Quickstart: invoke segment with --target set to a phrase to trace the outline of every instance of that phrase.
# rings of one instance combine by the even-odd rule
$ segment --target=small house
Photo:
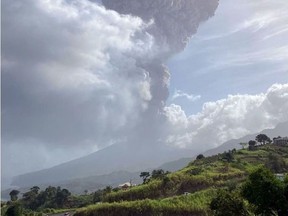
[[[121,184],[117,187],[124,190],[125,190],[133,186],[132,185],[130,182],[126,182],[126,183]]]
[[[275,140],[273,141],[275,145],[288,145],[288,137],[282,137],[280,138],[273,139]]]

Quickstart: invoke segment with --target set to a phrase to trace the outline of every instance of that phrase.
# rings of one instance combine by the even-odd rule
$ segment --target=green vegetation
[[[18,195],[20,192],[16,190],[12,190],[10,193],[11,201],[1,204],[1,215],[14,216],[38,216],[38,215],[42,216],[42,213],[54,213],[66,211],[71,208],[80,207],[86,206],[93,203],[92,196],[72,196],[70,192],[66,189],[61,189],[61,187],[54,187],[50,186],[41,192],[39,186],[33,186],[30,190],[24,193],[21,199],[18,199]]]
[[[242,193],[243,197],[247,199],[250,203],[255,205],[256,208],[255,211],[256,214],[267,215],[275,215],[277,211],[282,212],[286,211],[288,208],[288,200],[285,196],[285,186],[287,189],[288,185],[277,179],[273,173],[267,169],[263,168],[259,168],[251,174],[247,180],[242,187]]]
[[[237,151],[233,150],[209,157],[200,156],[183,169],[173,173],[166,173],[162,170],[153,171],[150,178],[150,173],[143,172],[139,175],[143,178],[143,184],[123,190],[108,193],[103,196],[100,203],[78,210],[76,216],[105,215],[214,215],[220,216],[241,215],[253,215],[257,214],[266,215],[286,215],[287,206],[284,204],[288,202],[288,180],[286,183],[278,180],[272,172],[277,173],[284,173],[288,171],[288,146],[278,146],[270,144],[270,140],[261,135],[258,142],[250,140],[248,149],[243,148]],[[270,194],[265,192],[265,187],[261,188],[258,183],[253,182],[254,177],[259,172],[263,172],[266,177],[271,180],[270,185],[274,185],[274,200],[277,204],[270,204],[266,201],[262,203],[254,196],[259,196],[260,192],[264,200],[269,200]],[[260,212],[259,209],[263,208],[264,204],[270,211]],[[258,176],[257,179],[265,185],[266,182]],[[251,198],[246,194],[249,190]],[[258,184],[259,191],[255,190]],[[262,137],[264,141],[260,139]]]
[[[196,160],[192,161],[184,168],[174,173],[170,173],[160,169],[149,172],[141,172],[140,176],[143,180],[143,184],[134,187],[116,188],[109,186],[90,194],[85,190],[85,195],[73,196],[65,189],[49,187],[42,191],[37,187],[33,187],[27,192],[23,194],[23,198],[17,200],[18,191],[11,191],[11,203],[2,208],[5,216],[14,211],[13,215],[36,215],[33,211],[52,213],[54,209],[71,208],[79,208],[75,216],[91,216],[136,215],[148,216],[207,215],[226,216],[235,215],[239,216],[258,215],[288,215],[288,175],[285,180],[277,178],[274,173],[288,173],[288,146],[280,146],[271,144],[270,138],[262,135],[256,137],[258,143],[252,140],[248,141],[248,150],[243,143],[241,150],[233,150],[209,157],[198,155]]]
[[[115,203],[104,203],[91,206],[79,210],[75,215],[76,216],[88,215],[107,216],[133,216],[137,215],[148,216],[160,215],[171,216],[179,215],[200,216],[209,215],[210,211],[207,207],[215,194],[215,190],[207,190],[187,195],[175,196],[175,197],[158,200],[147,199],[143,200],[132,201],[132,202],[127,201]]]
[[[233,192],[228,190],[219,190],[216,195],[212,200],[210,204],[210,207],[213,212],[214,216],[228,216],[235,215],[242,216],[246,216],[250,215],[247,204],[245,202],[239,195],[237,192]]]

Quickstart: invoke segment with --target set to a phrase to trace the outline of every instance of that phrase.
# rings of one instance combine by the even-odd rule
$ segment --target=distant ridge
[[[250,139],[251,140],[255,140],[255,137],[259,134],[265,134],[271,138],[280,136],[285,137],[283,136],[288,136],[288,120],[287,122],[283,122],[278,124],[275,128],[271,129],[266,129],[260,132],[248,135],[245,136],[239,139],[233,139],[228,141],[217,147],[204,152],[203,154],[206,156],[209,156],[224,152],[225,151],[231,150],[235,148],[235,149],[239,149],[242,148],[240,144],[238,143],[244,142],[248,143]]]
[[[117,145],[114,145],[92,154],[51,168],[32,173],[30,173],[16,177],[13,182],[13,185],[22,187],[35,185],[52,184],[71,185],[78,184],[77,192],[82,190],[82,185],[88,188],[89,182],[93,182],[99,186],[110,184],[113,185],[120,183],[124,180],[126,181],[132,178],[137,182],[139,182],[139,172],[149,170],[156,168],[171,171],[175,171],[181,169],[194,159],[199,153],[187,150],[178,150],[166,148],[159,148],[144,152],[139,149],[135,153],[132,158],[129,158],[135,162],[127,161],[128,146],[124,144]],[[238,149],[242,147],[238,143],[255,139],[256,135],[260,133],[266,134],[271,138],[279,136],[288,136],[288,122],[279,123],[274,129],[267,129],[257,133],[245,136],[239,139],[229,140],[218,147],[204,152],[204,156],[209,156],[233,149],[234,148]],[[162,160],[167,159],[164,163],[158,162]],[[140,164],[141,161],[146,161],[146,164]],[[111,157],[111,155],[117,155],[117,157]]]

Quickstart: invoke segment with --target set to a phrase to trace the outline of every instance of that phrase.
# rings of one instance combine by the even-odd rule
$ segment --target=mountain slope
[[[152,178],[148,183],[140,185],[124,190],[108,193],[104,196],[100,203],[96,205],[81,209],[76,213],[77,216],[96,215],[128,215],[127,213],[133,212],[132,215],[138,215],[141,211],[141,215],[213,215],[209,208],[209,204],[215,194],[217,188],[229,188],[230,192],[234,191],[243,182],[252,170],[262,165],[265,166],[275,173],[284,173],[288,171],[288,145],[280,145],[268,144],[266,145],[258,146],[252,151],[245,149],[231,152],[227,158],[227,153],[219,154],[193,161],[187,166],[176,172]],[[180,199],[181,202],[174,202]],[[282,166],[275,166],[277,164]]]
[[[288,136],[288,120],[287,122],[283,122],[278,124],[275,128],[271,129],[266,129],[258,133],[253,134],[245,136],[239,139],[236,139],[230,140],[224,143],[218,147],[213,149],[211,149],[203,153],[206,156],[214,155],[226,151],[234,149],[240,149],[241,147],[242,146],[238,144],[241,143],[248,143],[250,139],[251,140],[255,140],[255,137],[259,134],[265,134],[271,138],[280,136],[285,137],[283,136]]]
[[[26,174],[15,177],[11,185],[20,186],[27,186],[27,185],[52,183],[79,178],[98,175],[102,175],[123,170],[128,170],[132,172],[160,166],[161,164],[181,158],[190,156],[196,154],[193,151],[170,148],[164,145],[161,147],[159,145],[152,149],[138,147],[134,148],[124,143],[114,145],[81,158],[47,169],[36,172]]]
[[[62,182],[74,179],[92,176],[97,176],[125,170],[138,173],[142,170],[159,167],[165,170],[174,171],[183,167],[196,156],[199,152],[195,152],[187,150],[175,149],[159,145],[152,149],[137,147],[134,149],[130,146],[123,143],[117,145],[113,145],[109,147],[89,155],[54,167],[36,172],[31,173],[18,176],[14,179],[12,185],[19,186],[30,186],[34,184],[38,185],[43,184]],[[203,153],[206,156],[217,154],[234,148],[238,149],[242,147],[238,144],[241,142],[247,142],[250,140],[254,140],[257,134],[262,133],[266,134],[272,138],[278,136],[288,136],[288,122],[283,122],[273,129],[267,129],[255,134],[245,136],[241,138],[228,141],[216,148],[207,151]],[[102,180],[100,184],[106,184]],[[127,178],[130,178],[128,174]]]

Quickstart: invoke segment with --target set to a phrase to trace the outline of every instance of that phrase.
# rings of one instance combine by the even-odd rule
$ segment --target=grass
[[[216,191],[215,189],[210,189],[204,191],[198,192],[188,195],[175,196],[170,198],[161,199],[155,200],[149,199],[133,201],[128,201],[109,203],[104,203],[98,204],[83,208],[76,212],[75,216],[102,216],[107,215],[112,216],[116,215],[123,216],[135,215],[152,216],[159,216],[163,215],[168,216],[176,215],[191,216],[195,215],[203,216],[209,215],[210,211],[208,206],[213,196],[215,195]]]

